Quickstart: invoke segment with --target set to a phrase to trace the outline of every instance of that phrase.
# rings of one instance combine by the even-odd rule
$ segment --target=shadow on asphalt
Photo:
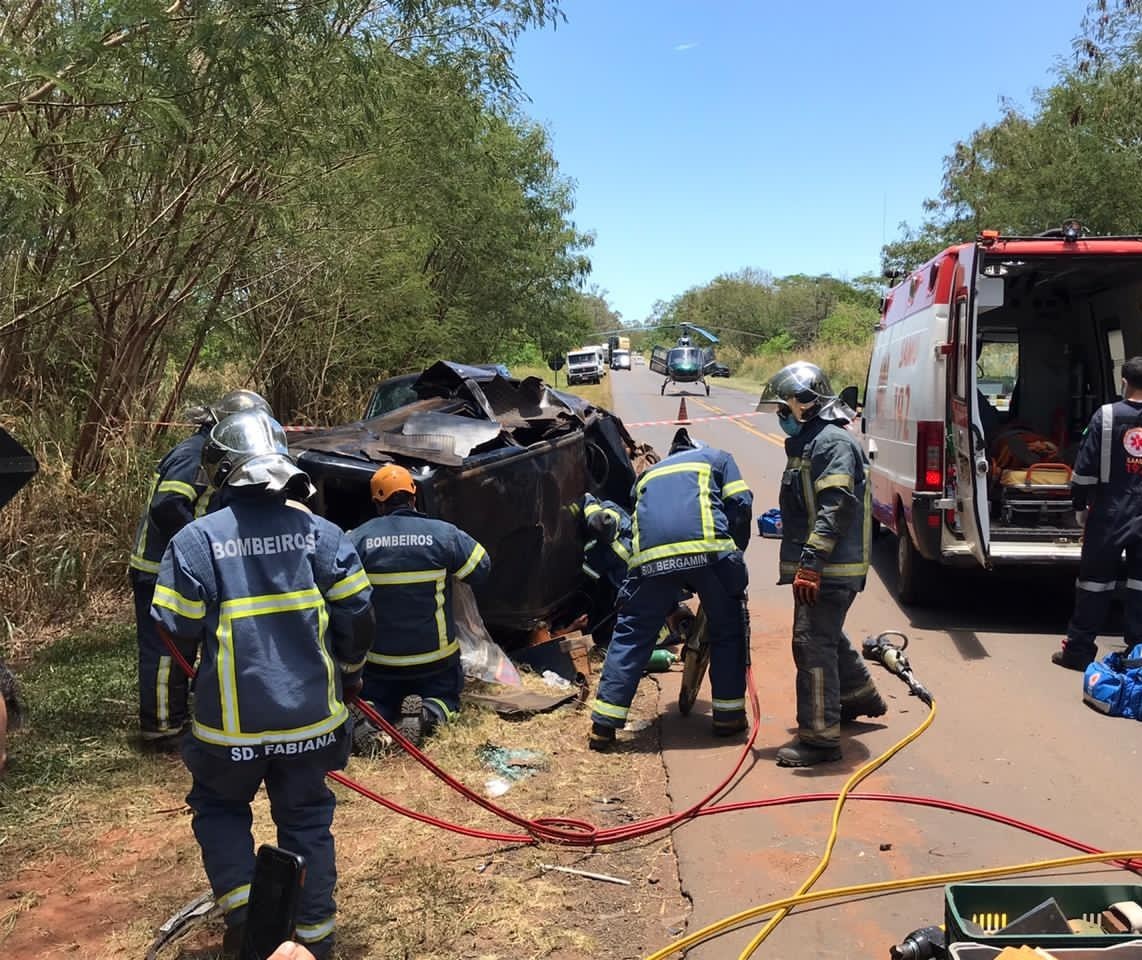
[[[896,580],[895,537],[885,534],[873,543],[872,564],[901,614],[901,621],[917,629],[945,631],[966,661],[987,658],[988,651],[977,635],[990,632],[1006,632],[1063,635],[1073,608],[1075,570],[1057,570],[1039,567],[1009,568],[996,571],[939,567],[935,584],[922,605],[903,606],[895,597]],[[1120,629],[1116,613],[1112,631]]]

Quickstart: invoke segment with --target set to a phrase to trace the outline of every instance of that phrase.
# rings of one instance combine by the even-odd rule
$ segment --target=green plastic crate
[[[1142,903],[1142,885],[1116,884],[1052,884],[1040,885],[979,883],[974,884],[950,884],[945,887],[945,921],[947,943],[967,942],[998,947],[1027,945],[1054,948],[1104,947],[1137,940],[1139,935],[1016,934],[972,933],[969,924],[974,916],[1004,914],[1009,923],[1052,896],[1068,918],[1084,917],[1095,920],[1112,903],[1131,900]]]

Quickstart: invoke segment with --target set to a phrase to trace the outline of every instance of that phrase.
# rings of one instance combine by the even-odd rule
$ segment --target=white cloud
[[[674,52],[684,52],[692,49],[698,46],[698,42],[688,42],[684,43],[678,44],[673,47]]]

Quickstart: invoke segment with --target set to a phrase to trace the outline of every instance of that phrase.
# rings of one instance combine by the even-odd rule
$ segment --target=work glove
[[[1088,512],[1087,508],[1082,510],[1076,510],[1074,514],[1077,525],[1081,528],[1085,528],[1088,516]]]
[[[800,603],[811,606],[815,604],[820,594],[821,573],[799,566],[795,574],[792,586],[795,599]]]

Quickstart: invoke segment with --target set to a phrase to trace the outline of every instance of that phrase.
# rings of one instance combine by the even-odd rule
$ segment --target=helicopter
[[[711,332],[687,322],[680,323],[681,332],[674,347],[657,346],[653,348],[649,366],[652,371],[665,377],[659,393],[665,396],[665,388],[672,383],[701,383],[705,388],[706,395],[710,396],[710,386],[706,379],[714,364],[714,353],[712,347],[700,347],[693,344],[690,331],[702,336],[712,344],[719,342],[719,338]]]

